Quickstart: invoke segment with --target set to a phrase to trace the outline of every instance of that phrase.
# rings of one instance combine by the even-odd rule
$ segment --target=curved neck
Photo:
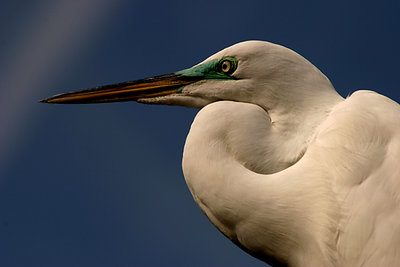
[[[331,235],[328,214],[321,224],[321,218],[313,218],[314,210],[321,210],[320,205],[326,205],[321,199],[326,190],[303,188],[309,186],[294,175],[287,174],[292,168],[277,163],[282,160],[280,152],[283,142],[294,142],[284,138],[278,139],[279,133],[263,109],[255,105],[235,102],[222,101],[208,105],[200,111],[193,123],[185,145],[183,161],[183,169],[186,181],[198,205],[218,229],[234,242],[255,256],[266,261],[270,258],[261,255],[269,255],[276,260],[283,263],[298,262],[305,262],[325,263],[329,250],[318,237]],[[266,159],[260,163],[256,161],[263,152]],[[293,146],[293,154],[298,154],[300,146]],[[300,197],[305,192],[314,192],[306,197]],[[276,173],[272,175],[262,175],[257,173]],[[297,240],[303,240],[305,244],[299,244]],[[262,167],[265,162],[269,163],[268,167]],[[305,229],[313,229],[312,233]],[[261,171],[256,173],[253,169]]]

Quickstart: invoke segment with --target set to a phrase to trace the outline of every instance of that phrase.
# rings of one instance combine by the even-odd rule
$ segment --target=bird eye
[[[228,60],[224,60],[221,64],[221,71],[225,73],[230,73],[230,72],[232,68],[232,63]]]
[[[217,67],[216,70],[225,76],[227,75],[231,75],[236,70],[238,63],[236,59],[232,57],[225,57],[221,59],[220,59],[216,67]]]

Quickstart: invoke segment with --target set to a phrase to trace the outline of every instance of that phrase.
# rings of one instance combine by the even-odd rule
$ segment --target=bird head
[[[133,81],[103,86],[54,96],[41,101],[48,103],[99,103],[123,101],[135,101],[143,103],[155,104],[178,105],[201,108],[210,103],[221,100],[226,100],[258,104],[268,111],[277,107],[298,105],[316,94],[334,89],[329,81],[320,71],[304,58],[295,52],[282,46],[262,41],[246,41],[231,46],[213,55],[204,61],[190,68],[164,75]]]

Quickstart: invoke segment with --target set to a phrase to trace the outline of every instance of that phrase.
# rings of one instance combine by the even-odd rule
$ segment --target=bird
[[[205,215],[231,241],[249,254],[273,266],[400,266],[400,107],[398,103],[374,91],[359,90],[344,98],[339,95],[328,78],[309,61],[291,49],[267,41],[244,41],[225,48],[193,67],[163,75],[56,95],[41,101],[46,103],[69,104],[102,103],[124,101],[135,101],[140,103],[187,106],[199,109],[188,134],[184,148],[182,166],[185,179],[192,196]]]

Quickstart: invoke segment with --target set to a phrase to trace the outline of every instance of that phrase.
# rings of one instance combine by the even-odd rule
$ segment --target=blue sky
[[[134,103],[120,103],[100,105],[49,105],[38,103],[39,100],[58,93],[168,73],[190,67],[225,47],[244,40],[256,39],[270,41],[290,47],[308,59],[327,75],[343,97],[358,89],[372,89],[400,102],[398,83],[400,55],[400,5],[398,1],[221,1],[129,1],[125,0],[43,1],[5,1],[0,3],[0,261],[0,266],[264,266],[261,262],[249,256],[236,247],[214,228],[193,201],[181,172],[181,157],[186,135],[197,110],[180,107],[153,106]]]

